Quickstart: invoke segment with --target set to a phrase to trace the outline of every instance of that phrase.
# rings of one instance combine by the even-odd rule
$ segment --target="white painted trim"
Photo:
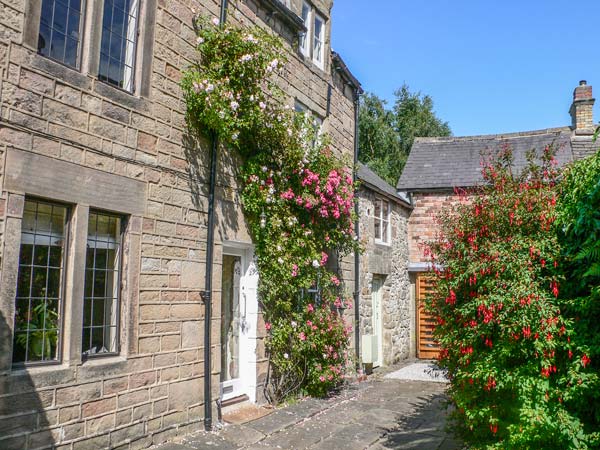
[[[241,317],[240,324],[239,361],[239,378],[221,384],[221,399],[224,400],[246,394],[251,402],[256,402],[257,374],[257,357],[256,353],[257,343],[258,303],[258,274],[253,260],[254,256],[253,246],[247,243],[232,241],[223,242],[223,255],[240,256],[242,265],[242,275],[240,279],[240,313]],[[223,388],[230,385],[235,389],[230,394],[223,394]]]

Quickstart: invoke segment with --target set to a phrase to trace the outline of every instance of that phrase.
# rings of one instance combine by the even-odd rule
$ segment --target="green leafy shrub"
[[[560,185],[561,191],[557,208],[558,212],[557,228],[563,251],[563,270],[566,279],[561,292],[561,308],[564,315],[573,319],[574,331],[572,338],[573,344],[583,351],[588,370],[580,378],[586,382],[581,384],[578,394],[570,399],[567,405],[584,423],[587,431],[592,433],[593,446],[600,449],[600,384],[598,376],[600,369],[600,175],[600,152],[595,155],[575,163],[568,168]]]
[[[244,158],[241,174],[243,207],[253,239],[260,277],[259,294],[268,333],[266,345],[270,360],[266,397],[275,403],[297,393],[324,395],[343,380],[348,358],[348,336],[350,329],[344,322],[341,312],[351,304],[344,297],[343,287],[331,259],[338,258],[358,249],[353,230],[354,185],[350,165],[333,154],[327,136],[319,135],[310,116],[295,113],[278,87],[275,78],[286,63],[280,39],[256,27],[217,26],[219,22],[200,17],[197,22],[199,60],[185,72],[181,84],[186,102],[186,119],[189,131],[195,134],[216,137],[229,148],[237,150]]]
[[[560,263],[560,246],[554,227],[557,197],[556,190],[557,171],[555,167],[552,148],[547,148],[540,154],[528,153],[528,167],[518,171],[514,168],[511,149],[505,146],[496,158],[483,166],[484,186],[468,192],[461,191],[462,200],[454,208],[443,211],[439,218],[440,236],[427,248],[436,272],[434,293],[427,301],[427,309],[437,318],[438,324],[434,332],[441,346],[440,364],[447,369],[451,380],[450,395],[456,407],[454,414],[456,425],[464,440],[475,448],[557,448],[586,448],[590,440],[577,416],[567,406],[587,385],[583,355],[572,340],[572,322],[561,314],[558,297],[562,282]]]

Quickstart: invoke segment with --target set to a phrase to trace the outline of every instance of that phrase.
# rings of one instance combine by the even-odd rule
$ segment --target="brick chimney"
[[[592,86],[589,86],[585,80],[581,80],[578,87],[576,87],[573,93],[573,102],[570,109],[570,114],[572,118],[572,128],[577,135],[590,135],[594,133],[595,129],[593,117],[593,107],[595,100],[592,95]]]

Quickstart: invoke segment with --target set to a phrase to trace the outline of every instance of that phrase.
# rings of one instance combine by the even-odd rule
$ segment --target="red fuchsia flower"
[[[456,295],[454,291],[452,290],[450,290],[450,294],[446,299],[446,304],[454,305],[456,302]]]
[[[584,354],[581,359],[582,364],[584,368],[591,362],[591,359],[585,354]]]
[[[550,367],[543,367],[541,370],[541,375],[544,377],[548,378],[550,375],[551,371]]]
[[[572,359],[573,353],[569,348],[568,353],[569,360],[570,359]]]
[[[485,389],[488,391],[490,391],[494,388],[496,387],[496,382],[494,378],[490,376],[488,379]]]
[[[490,429],[493,434],[496,434],[498,430],[498,425],[496,424],[490,424]]]
[[[546,263],[545,259],[541,259],[540,264],[541,262],[541,267],[544,268],[545,268]]]
[[[271,329],[272,325],[271,327],[271,323],[267,322],[265,322],[265,327],[267,331]]]
[[[524,338],[529,338],[531,335],[531,330],[530,326],[527,326],[522,328]]]
[[[550,287],[552,291],[554,296],[557,297],[558,297],[559,293],[558,284],[556,281],[552,281],[550,284]]]
[[[299,338],[301,341],[305,341],[306,340],[306,336],[304,332],[300,332],[299,337]]]

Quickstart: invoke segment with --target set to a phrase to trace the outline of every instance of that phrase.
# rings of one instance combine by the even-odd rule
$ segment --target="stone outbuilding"
[[[361,184],[358,192],[360,236],[364,251],[359,260],[360,288],[359,310],[360,316],[361,352],[362,362],[374,367],[386,366],[415,355],[415,323],[414,300],[412,296],[408,268],[408,220],[412,207],[405,197],[398,194],[394,188],[363,164],[359,164],[358,177]]]
[[[592,113],[593,104],[592,87],[582,80],[574,91],[571,109],[572,123],[570,127],[481,136],[416,138],[397,186],[398,192],[410,198],[413,209],[408,222],[409,269],[412,289],[416,299],[417,356],[423,358],[436,357],[437,346],[431,337],[431,331],[434,321],[418,307],[427,293],[430,285],[427,279],[428,264],[423,252],[423,244],[435,238],[437,229],[434,218],[443,207],[450,207],[459,200],[453,189],[474,187],[482,182],[481,157],[498,152],[505,144],[512,148],[516,169],[526,164],[526,153],[533,149],[541,153],[546,146],[553,145],[557,151],[556,159],[561,166],[593,154],[600,145],[595,143],[592,138],[595,128]]]

